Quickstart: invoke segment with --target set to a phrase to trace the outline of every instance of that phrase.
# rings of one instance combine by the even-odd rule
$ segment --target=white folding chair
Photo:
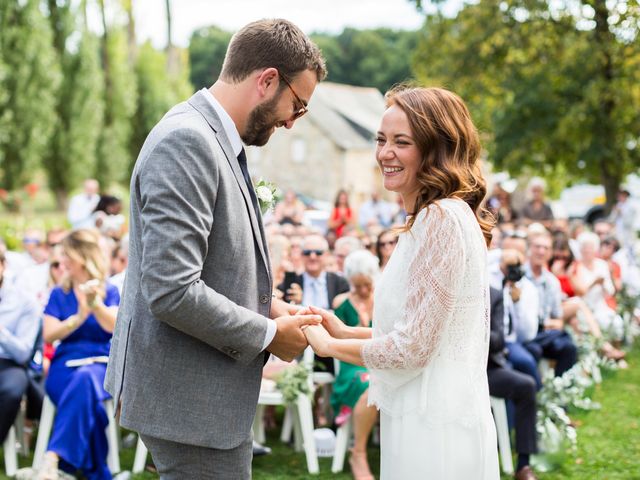
[[[42,409],[32,467],[35,471],[39,468],[47,448],[51,432],[56,411],[56,407],[47,394],[45,396]],[[109,421],[107,428],[108,450],[107,464],[112,474],[120,472],[119,450],[118,443],[118,429],[115,418],[114,406],[112,398],[104,401],[104,405]]]
[[[332,473],[338,473],[343,471],[345,459],[353,429],[353,418],[351,417],[342,425],[337,430],[335,447],[331,470]]]
[[[146,464],[147,454],[148,456],[148,451],[146,447],[140,437],[138,437],[132,472],[135,474],[143,472]]]
[[[313,474],[319,473],[319,467],[315,442],[313,434],[314,430],[312,406],[311,401],[307,395],[300,394],[293,405],[287,405],[281,436],[281,440],[285,442],[289,440],[292,428],[294,435],[294,447],[296,451],[305,451],[308,473]],[[265,443],[265,437],[263,419],[265,405],[286,405],[282,393],[278,391],[271,392],[261,392],[259,398],[253,425],[254,438],[260,443]],[[313,352],[309,346],[304,352],[303,361],[311,373],[313,364]],[[313,388],[311,374],[309,377],[310,387]]]
[[[499,453],[501,459],[502,471],[506,474],[513,474],[513,463],[511,449],[509,430],[507,414],[506,403],[504,398],[490,397],[490,402],[496,427]]]
[[[15,427],[12,425],[3,444],[3,448],[5,465],[5,472],[6,476],[11,477],[15,476],[17,469],[18,462],[17,457],[16,442],[17,444],[16,432]]]

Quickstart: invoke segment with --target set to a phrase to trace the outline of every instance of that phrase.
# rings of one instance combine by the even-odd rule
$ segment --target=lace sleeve
[[[396,370],[419,369],[427,365],[437,352],[443,329],[452,317],[464,274],[465,256],[464,241],[461,227],[453,212],[438,206],[432,206],[422,221],[417,220],[409,235],[414,235],[414,250],[407,256],[408,268],[407,297],[402,317],[394,326],[394,330],[386,335],[374,339],[364,345],[362,351],[364,364],[370,369],[392,369]]]

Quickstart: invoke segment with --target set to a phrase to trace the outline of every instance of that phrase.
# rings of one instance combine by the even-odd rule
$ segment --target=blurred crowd
[[[53,431],[38,479],[60,469],[71,474],[81,470],[86,478],[111,478],[106,464],[107,446],[103,431],[108,420],[101,402],[108,397],[102,384],[128,258],[126,223],[120,198],[99,194],[99,183],[90,179],[84,182],[83,191],[69,200],[68,224],[47,230],[28,229],[23,232],[21,250],[12,252],[0,243],[0,443],[5,438],[21,406],[26,406],[27,435],[38,418],[45,393],[58,407]],[[593,338],[603,356],[625,367],[623,343],[628,330],[618,304],[622,295],[634,299],[640,292],[637,232],[633,229],[635,212],[628,202],[629,192],[621,191],[612,215],[588,225],[581,221],[556,218],[545,197],[545,182],[534,178],[527,188],[527,200],[521,209],[513,208],[509,192],[498,184],[486,202],[497,221],[488,255],[491,290],[491,341],[487,368],[491,396],[509,399],[518,457],[517,478],[536,478],[529,465],[529,456],[537,451],[536,426],[536,393],[541,387],[540,362],[545,360],[559,377],[578,361],[577,342],[586,337]],[[408,213],[400,200],[390,203],[375,192],[357,208],[351,207],[349,191],[339,190],[325,226],[308,221],[305,206],[293,190],[286,192],[282,201],[264,218],[272,268],[275,295],[293,303],[330,309],[348,325],[371,326],[376,280],[384,270],[399,239],[396,227],[404,225]],[[370,473],[366,453],[367,442],[378,418],[375,408],[367,406],[368,373],[365,368],[319,358],[317,368],[333,376],[329,394],[317,396],[315,425],[339,426],[348,421],[354,421],[354,443],[350,460],[353,473],[365,478]],[[265,367],[263,388],[273,388],[273,378],[288,365],[272,357]],[[273,413],[267,412],[266,423],[274,422]]]

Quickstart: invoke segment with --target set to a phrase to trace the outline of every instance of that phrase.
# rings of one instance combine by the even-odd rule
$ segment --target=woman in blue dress
[[[44,339],[48,342],[60,341],[51,365],[45,387],[48,395],[57,408],[52,434],[44,460],[37,476],[38,480],[55,480],[64,476],[58,469],[72,473],[80,469],[88,480],[112,479],[106,463],[108,448],[105,430],[108,423],[108,418],[102,402],[109,397],[103,385],[112,334],[115,325],[119,295],[115,287],[104,282],[108,273],[106,257],[99,246],[99,234],[92,230],[75,230],[63,240],[63,262],[68,272],[62,286],[53,289],[44,312]],[[69,366],[68,361],[90,359],[80,366]]]

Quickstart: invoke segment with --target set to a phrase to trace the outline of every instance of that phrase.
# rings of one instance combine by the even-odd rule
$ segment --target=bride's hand
[[[311,306],[309,308],[310,313],[320,315],[322,318],[322,325],[333,338],[340,339],[349,338],[348,327],[335,315],[323,309]]]
[[[316,354],[321,357],[327,357],[331,356],[329,344],[333,337],[329,334],[325,328],[320,325],[308,325],[303,330],[308,342],[311,346]]]

